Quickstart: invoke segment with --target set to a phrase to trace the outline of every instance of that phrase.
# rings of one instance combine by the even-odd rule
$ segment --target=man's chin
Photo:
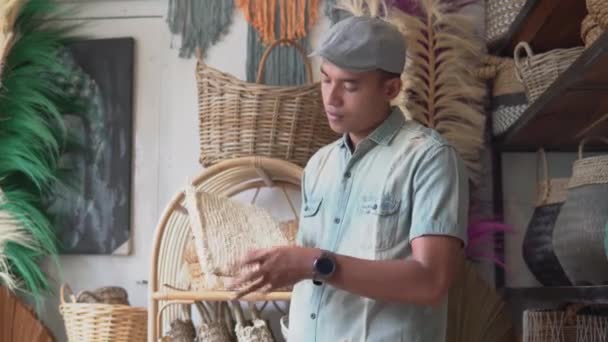
[[[332,131],[333,131],[338,134],[343,135],[346,131],[345,127],[343,125],[330,121],[329,120],[329,125]]]

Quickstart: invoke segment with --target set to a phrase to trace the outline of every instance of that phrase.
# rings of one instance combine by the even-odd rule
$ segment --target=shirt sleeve
[[[467,240],[469,193],[468,176],[464,164],[456,150],[448,145],[441,145],[429,151],[420,164],[414,177],[413,186],[412,226],[410,233],[410,241],[418,237],[426,235],[438,235],[454,237],[460,239],[466,246]]]

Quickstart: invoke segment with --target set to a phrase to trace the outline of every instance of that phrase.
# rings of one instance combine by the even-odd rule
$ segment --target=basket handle
[[[263,55],[258,68],[256,83],[260,84],[263,80],[264,71],[266,62],[270,54],[274,48],[281,44],[286,44],[291,46],[295,48],[299,53],[303,59],[305,64],[307,79],[308,83],[313,83],[312,68],[311,64],[304,49],[295,41],[290,39],[280,39],[274,41],[266,50]]]
[[[586,137],[582,139],[579,145],[578,152],[578,159],[582,159],[583,157],[583,153],[584,145],[590,140],[594,140],[601,141],[607,144],[608,144],[608,138],[597,136],[589,136],[591,137]]]
[[[543,204],[547,202],[549,195],[551,191],[550,186],[549,176],[548,163],[544,149],[540,148],[537,153],[537,164],[538,166],[536,176],[537,174],[537,184],[541,184],[540,179],[542,177],[542,183],[544,184],[544,192],[541,203]],[[542,176],[538,173],[542,170]]]
[[[516,68],[516,76],[519,81],[523,83],[523,78],[521,73],[524,66],[523,64],[526,63],[526,66],[530,67],[530,57],[535,56],[530,46],[527,42],[522,41],[517,44],[514,50],[514,61]],[[526,55],[522,55],[524,51]]]
[[[70,286],[66,283],[63,283],[60,288],[60,303],[62,304],[66,304],[65,297],[66,293],[67,294],[69,295],[72,302],[72,303],[76,303],[77,302],[73,291]]]

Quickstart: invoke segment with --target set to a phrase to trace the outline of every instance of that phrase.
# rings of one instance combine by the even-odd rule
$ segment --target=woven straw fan
[[[504,302],[494,288],[481,278],[477,272],[473,263],[467,262],[457,277],[453,286],[450,290],[448,298],[448,322],[446,342],[510,342],[515,341],[513,327],[509,313]]]
[[[241,271],[233,267],[244,258],[250,250],[288,245],[288,241],[282,233],[280,224],[265,209],[252,205],[239,203],[228,198],[197,190],[192,186],[186,189],[186,205],[193,235],[195,239],[195,248],[203,273],[224,276],[236,276]]]
[[[404,13],[394,8],[388,10],[382,0],[339,0],[336,7],[357,16],[367,15],[381,17],[383,12],[390,15],[383,17],[399,28],[406,40],[408,53],[405,71],[402,76],[404,87],[402,94],[395,102],[401,106],[408,117],[436,130],[450,142],[458,151],[468,167],[471,179],[474,183],[478,183],[481,171],[480,159],[486,122],[482,105],[482,101],[486,93],[486,86],[474,73],[480,64],[483,41],[475,37],[474,21],[471,17],[456,13],[460,6],[438,0],[420,0],[420,8],[425,15],[418,17]]]
[[[21,342],[50,342],[54,341],[48,329],[37,319],[32,311],[27,307],[13,294],[5,287],[0,287],[0,341]]]

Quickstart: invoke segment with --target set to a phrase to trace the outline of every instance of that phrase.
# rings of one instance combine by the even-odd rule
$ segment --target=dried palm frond
[[[439,0],[422,0],[421,4],[425,16],[419,17],[406,14],[396,10],[391,11],[391,22],[399,27],[404,34],[408,49],[406,68],[402,78],[404,82],[404,89],[399,103],[410,117],[438,131],[459,151],[467,166],[473,183],[478,184],[481,168],[481,154],[483,147],[486,122],[482,103],[486,93],[486,86],[473,72],[479,64],[483,43],[475,34],[474,18],[453,11],[453,5],[443,3]]]
[[[479,275],[473,263],[467,262],[457,276],[448,296],[448,323],[446,337],[446,342],[509,342],[514,341],[514,335],[513,324],[505,303],[495,289]]]

